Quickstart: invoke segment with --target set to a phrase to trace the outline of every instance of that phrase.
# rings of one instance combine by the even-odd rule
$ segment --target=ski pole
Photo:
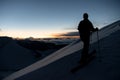
[[[90,38],[90,43],[89,48],[90,50],[92,43],[91,45],[92,39],[92,33],[91,31]]]
[[[99,61],[102,61],[101,58],[100,46],[99,34],[98,30],[97,33],[98,47],[99,57]]]

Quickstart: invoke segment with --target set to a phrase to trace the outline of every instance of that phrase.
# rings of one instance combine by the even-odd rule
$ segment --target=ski
[[[71,70],[72,73],[74,73],[88,65],[96,56],[96,50],[93,50],[89,55],[89,57],[86,61],[86,62],[82,64],[80,62],[79,65],[76,66],[72,69]]]

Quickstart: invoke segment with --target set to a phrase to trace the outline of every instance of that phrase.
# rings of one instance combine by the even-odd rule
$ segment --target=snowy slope
[[[0,37],[0,75],[4,76],[4,73],[7,72],[14,72],[23,68],[37,61],[33,55],[33,54],[34,53],[29,50],[20,46],[16,43],[16,41],[11,38],[5,37]]]
[[[80,57],[80,54],[78,50],[78,52],[65,57],[45,67],[37,70],[24,76],[17,79],[15,80],[120,80],[120,50],[119,51],[120,45],[117,43],[120,43],[120,31],[118,31],[101,40],[101,47],[102,53],[101,51],[102,58],[102,62],[99,62],[98,58],[94,60],[94,61],[84,68],[80,70],[76,73],[74,74],[70,73],[70,69],[77,65]],[[94,49],[97,45],[97,43],[94,43],[92,46]],[[113,41],[114,39],[114,43]],[[110,43],[112,44],[109,44]]]
[[[15,80],[13,79],[22,80],[41,80],[39,79],[46,80],[57,80],[55,79],[64,80],[77,80],[79,79],[88,80],[88,78],[90,78],[96,80],[101,80],[102,77],[102,80],[106,80],[106,78],[108,78],[109,74],[112,75],[112,73],[109,73],[106,77],[105,73],[106,74],[109,72],[114,72],[118,78],[119,74],[117,73],[115,73],[114,68],[114,60],[119,61],[119,57],[117,60],[116,57],[117,56],[119,56],[120,50],[118,48],[120,47],[117,42],[119,42],[120,41],[119,36],[120,38],[120,25],[119,27],[120,21],[117,22],[100,30],[99,32],[100,44],[101,48],[99,49],[102,50],[102,53],[100,54],[98,54],[97,58],[88,66],[80,71],[79,74],[72,75],[69,71],[76,63],[78,59],[79,61],[80,55],[79,53],[82,52],[77,50],[82,50],[82,44],[81,42],[77,42],[73,43],[66,47],[54,53],[42,60],[35,63],[34,64],[27,67],[17,72],[16,72],[5,78],[2,80]],[[92,48],[97,46],[97,43],[95,43],[97,41],[97,37],[95,32],[92,36],[92,41],[90,42],[95,44],[93,44]],[[110,62],[109,58],[103,56],[109,56],[111,52],[111,55],[113,55],[112,52],[113,54],[116,50],[115,58],[111,56],[112,57],[110,57],[112,61]],[[101,55],[103,61],[100,63],[98,63],[98,61],[99,55]],[[112,42],[113,38],[116,38],[116,41]],[[111,43],[111,45],[109,45],[107,44]],[[76,52],[75,54],[73,54],[72,53]],[[98,77],[93,77],[93,76],[97,76]],[[108,79],[113,79],[114,78],[110,78]],[[116,44],[117,45],[119,46],[116,47]],[[108,50],[108,54],[106,53]],[[111,66],[110,68],[109,70],[109,66]],[[118,69],[119,65],[118,67],[115,69]],[[115,64],[116,66],[118,63]],[[107,45],[108,45],[109,46],[104,46]],[[92,71],[93,75],[91,73]],[[117,33],[117,38],[116,36]],[[112,35],[112,40],[111,38]],[[111,46],[114,45],[115,45],[115,46]],[[107,71],[105,70],[108,69]],[[94,74],[97,73],[99,74]],[[99,79],[97,78],[100,77]],[[72,55],[70,55],[71,53]],[[112,49],[114,50],[111,50]],[[68,55],[70,56],[67,56]]]

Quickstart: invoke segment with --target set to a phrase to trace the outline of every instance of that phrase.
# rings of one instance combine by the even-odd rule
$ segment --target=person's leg
[[[86,51],[86,44],[83,40],[83,47],[81,55],[80,64],[83,64],[84,63],[86,59],[86,54],[87,56]]]
[[[89,40],[88,38],[85,42],[84,40],[84,53],[86,56],[87,57],[89,50]]]
[[[83,44],[84,44],[81,57],[80,63],[84,63],[88,57],[89,47],[89,36],[87,39],[83,40]]]

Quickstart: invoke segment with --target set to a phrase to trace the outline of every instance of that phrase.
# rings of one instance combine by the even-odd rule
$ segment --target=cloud
[[[62,36],[67,36],[65,37],[70,36],[79,36],[79,33],[77,32],[69,32],[67,33],[59,35]]]
[[[53,34],[52,36],[58,38],[80,38],[79,33],[80,32],[75,31],[73,32],[61,33],[57,34]]]

